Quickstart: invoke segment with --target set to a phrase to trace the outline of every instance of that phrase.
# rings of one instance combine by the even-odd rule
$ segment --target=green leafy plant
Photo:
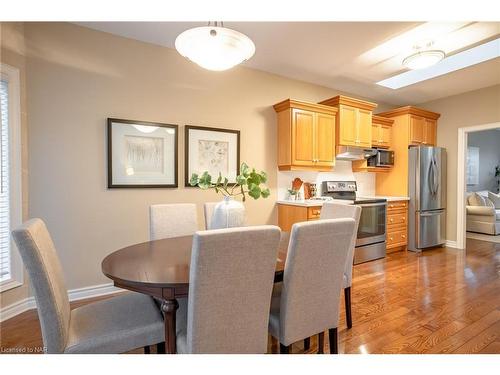
[[[255,168],[250,168],[246,163],[242,163],[240,167],[240,173],[236,178],[236,184],[230,184],[227,177],[223,177],[220,172],[217,180],[213,181],[211,175],[206,171],[200,175],[193,173],[190,179],[190,186],[197,186],[204,190],[210,189],[214,189],[216,193],[220,193],[229,197],[242,196],[242,201],[245,201],[247,195],[255,199],[269,197],[271,191],[264,185],[267,181],[267,174],[263,171],[257,172]]]

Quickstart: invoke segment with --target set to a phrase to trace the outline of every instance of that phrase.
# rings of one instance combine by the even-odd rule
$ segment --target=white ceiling
[[[421,23],[411,22],[225,22],[224,26],[233,28],[248,35],[256,44],[256,54],[243,65],[248,67],[333,88],[339,90],[397,105],[416,104],[489,86],[500,84],[500,58],[492,60],[400,89],[394,90],[376,85],[376,82],[405,71],[400,62],[411,53],[414,44],[433,39],[435,48],[442,49],[448,54],[452,54],[500,36],[500,23],[476,22]],[[207,24],[188,22],[88,22],[79,24],[83,26],[142,41],[173,48],[176,36],[186,29]]]

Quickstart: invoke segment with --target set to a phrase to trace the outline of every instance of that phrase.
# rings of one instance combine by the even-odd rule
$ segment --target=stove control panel
[[[341,192],[356,192],[356,182],[354,181],[324,181],[323,184],[324,189],[323,190],[324,193]]]

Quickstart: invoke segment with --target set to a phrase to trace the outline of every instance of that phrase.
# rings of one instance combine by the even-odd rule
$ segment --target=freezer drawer
[[[442,210],[425,211],[421,212],[416,212],[416,248],[421,249],[441,245],[445,243],[445,222],[446,212],[443,208]]]

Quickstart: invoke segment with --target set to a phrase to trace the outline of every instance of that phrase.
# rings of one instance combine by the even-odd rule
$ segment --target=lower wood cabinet
[[[387,253],[389,253],[401,250],[406,250],[407,246],[407,232],[408,210],[408,201],[389,201],[387,205],[387,215],[386,238],[387,246],[386,244]]]
[[[407,232],[408,210],[408,201],[388,201],[387,206],[386,237],[387,246],[386,244],[387,253],[394,252],[407,249]],[[294,223],[320,219],[321,206],[299,206],[288,204],[278,204],[278,225],[283,231],[290,232]]]
[[[278,224],[281,229],[286,232],[290,232],[293,225],[298,222],[310,221],[311,220],[316,220],[320,218],[321,206],[309,206],[311,207],[282,204],[278,204]]]

